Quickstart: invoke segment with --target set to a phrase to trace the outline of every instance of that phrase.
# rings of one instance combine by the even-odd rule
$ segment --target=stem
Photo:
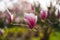
[[[45,28],[43,33],[43,37],[39,39],[42,40],[49,40],[50,35],[51,31],[51,29],[48,34],[48,28]]]

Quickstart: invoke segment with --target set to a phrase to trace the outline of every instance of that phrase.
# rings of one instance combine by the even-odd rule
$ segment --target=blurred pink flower
[[[13,20],[13,15],[11,14],[10,16],[10,14],[6,12],[5,14],[5,18],[4,23],[6,25],[10,24]]]
[[[34,10],[34,6],[32,5],[31,4],[31,9]]]
[[[35,9],[33,5],[31,3],[31,6],[29,10],[29,12],[33,13],[34,11],[35,13]]]
[[[6,14],[7,18],[7,19],[10,23],[12,21],[11,18],[11,14],[10,16],[7,12],[7,16]]]
[[[24,18],[25,22],[30,26],[28,27],[32,29],[36,24],[37,22],[37,16],[33,14],[25,13]]]
[[[47,12],[44,10],[42,10],[40,14],[40,18],[43,20],[45,20],[47,16]]]

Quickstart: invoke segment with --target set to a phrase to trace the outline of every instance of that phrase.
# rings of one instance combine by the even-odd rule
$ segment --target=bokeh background
[[[60,40],[60,0],[0,0],[0,40]],[[55,12],[55,15],[52,15],[51,17],[52,21],[53,24],[50,23],[50,24],[46,21],[48,23],[45,23],[45,21],[40,19],[39,17],[41,17],[39,15],[41,14],[39,14],[41,10],[43,10],[47,12],[48,10],[50,13]],[[27,12],[28,16],[30,13],[33,18],[30,19],[33,20],[33,19],[37,14],[38,18],[37,22],[32,29],[30,29],[28,24],[26,24],[28,23],[24,21],[24,16]],[[59,10],[59,18],[55,18],[55,16],[56,15],[58,14],[58,10]],[[43,13],[43,17],[42,19],[45,19],[46,14],[47,15],[46,13],[45,17]],[[31,14],[35,14],[35,16],[33,15]],[[55,21],[55,19],[57,20],[59,21]],[[56,11],[53,10],[57,9],[56,10]],[[50,7],[49,9],[47,8]],[[35,23],[31,24],[32,25]],[[50,27],[45,27],[48,26]],[[49,10],[50,8],[50,12]],[[44,13],[46,12],[42,12]],[[44,36],[45,34],[45,38]],[[54,17],[54,20],[53,18]],[[50,21],[50,18],[49,19]],[[52,25],[54,26],[51,26]],[[46,32],[48,33],[45,33]]]

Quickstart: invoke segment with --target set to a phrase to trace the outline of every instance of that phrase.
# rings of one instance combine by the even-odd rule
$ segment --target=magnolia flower
[[[13,20],[13,15],[12,14],[10,15],[9,13],[5,13],[4,25],[6,29],[7,27]]]
[[[46,11],[42,10],[40,14],[40,18],[43,20],[46,19],[47,15]]]
[[[31,4],[31,9],[34,10],[34,6],[32,5]]]
[[[6,12],[6,16],[9,21],[10,19],[10,22],[13,21],[14,18],[14,14],[11,14],[9,11],[7,14]]]
[[[30,26],[28,27],[32,29],[35,25],[37,22],[37,16],[31,13],[27,14],[29,13],[25,13],[24,18],[25,22]]]
[[[13,13],[11,16],[11,21],[13,21],[14,17]]]
[[[5,17],[5,22],[3,23],[8,24],[11,22],[11,17],[8,13]]]

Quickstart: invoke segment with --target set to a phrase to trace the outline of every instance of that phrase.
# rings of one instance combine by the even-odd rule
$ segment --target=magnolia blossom
[[[13,21],[14,17],[13,13],[11,16],[11,21]]]
[[[35,25],[37,22],[37,16],[31,13],[25,13],[24,18],[25,22],[30,26],[28,27],[32,29]]]
[[[5,17],[4,22],[4,27],[7,28],[7,27],[13,20],[13,15],[11,14],[10,16],[10,14],[6,12],[5,15],[4,19]]]
[[[32,4],[31,6],[31,10],[34,10],[34,6]]]
[[[47,15],[47,12],[44,10],[42,10],[40,14],[40,18],[43,20],[46,19]]]
[[[5,19],[5,24],[7,24],[11,22],[11,16],[8,14],[6,14]]]

